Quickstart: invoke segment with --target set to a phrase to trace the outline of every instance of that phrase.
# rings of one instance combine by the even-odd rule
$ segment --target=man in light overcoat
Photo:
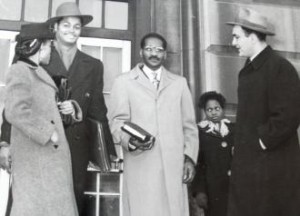
[[[124,178],[123,211],[125,216],[189,216],[186,184],[194,178],[194,165],[197,161],[198,149],[198,133],[195,121],[194,107],[189,89],[185,78],[174,74],[165,69],[162,64],[166,57],[167,42],[161,35],[154,33],[149,33],[142,39],[140,52],[143,62],[139,64],[129,72],[122,75],[115,80],[111,93],[111,103],[108,110],[110,125],[115,143],[122,145],[124,154]],[[156,140],[152,143],[145,143],[137,141],[121,130],[124,121],[129,121],[138,125],[154,136]]]

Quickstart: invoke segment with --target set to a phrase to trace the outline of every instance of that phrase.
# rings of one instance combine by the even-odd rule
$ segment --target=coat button
[[[90,97],[90,93],[86,92],[88,93],[85,93],[85,97]]]
[[[56,123],[52,120],[51,119],[51,124],[55,124]]]
[[[77,134],[74,138],[76,139],[74,140],[80,140],[80,136],[78,135]]]
[[[228,170],[227,173],[228,176],[231,176],[231,170]]]
[[[227,142],[223,141],[221,144],[222,147],[225,148],[228,146]]]

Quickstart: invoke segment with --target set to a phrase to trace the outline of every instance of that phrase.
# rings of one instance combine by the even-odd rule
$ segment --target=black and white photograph
[[[300,1],[295,0],[21,0],[0,0],[0,216],[300,216],[300,8]]]

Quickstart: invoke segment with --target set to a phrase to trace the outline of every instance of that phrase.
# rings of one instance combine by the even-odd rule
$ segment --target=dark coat
[[[200,150],[198,162],[196,168],[196,175],[192,185],[193,191],[195,193],[202,192],[208,195],[208,209],[207,216],[225,216],[227,212],[228,193],[229,187],[229,183],[230,171],[232,155],[233,141],[234,137],[233,132],[233,123],[227,124],[229,130],[229,134],[224,137],[217,134],[207,133],[208,128],[203,128],[199,127],[199,136]]]
[[[251,63],[246,65],[239,73],[237,120],[235,134],[235,146],[234,155],[232,163],[232,172],[230,188],[229,207],[229,216],[300,216],[300,154],[299,143],[297,135],[297,129],[300,119],[300,85],[299,78],[295,69],[287,60],[279,56],[268,46]],[[260,138],[264,144],[267,150],[262,149],[259,142]]]
[[[65,129],[66,135],[70,146],[72,162],[75,194],[79,211],[80,212],[83,206],[83,194],[86,186],[87,170],[88,163],[90,159],[90,138],[89,129],[87,126],[86,121],[88,117],[98,120],[104,125],[105,132],[107,139],[111,139],[111,136],[106,115],[107,111],[102,91],[103,89],[103,65],[101,61],[96,59],[77,50],[73,61],[68,71],[66,69],[56,49],[54,47],[52,50],[50,63],[44,67],[51,76],[57,76],[62,75],[68,78],[71,89],[71,99],[77,101],[83,112],[83,121],[67,127]],[[108,146],[110,152],[114,152],[113,146]]]

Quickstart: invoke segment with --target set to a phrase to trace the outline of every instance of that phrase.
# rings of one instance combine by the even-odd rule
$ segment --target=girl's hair
[[[216,92],[217,91],[210,91],[203,93],[200,97],[198,103],[198,107],[201,109],[205,109],[206,107],[206,103],[210,100],[215,100],[219,102],[219,103],[223,110],[224,109],[226,101],[225,97],[221,94]]]

